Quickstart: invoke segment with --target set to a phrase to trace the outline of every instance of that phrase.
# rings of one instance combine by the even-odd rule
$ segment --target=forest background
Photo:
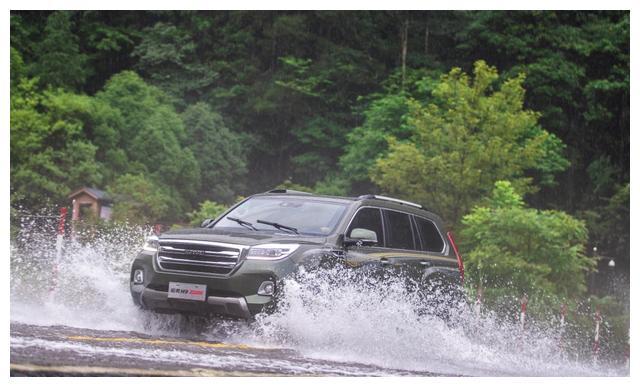
[[[280,186],[334,195],[387,194],[419,202],[443,216],[449,227],[459,233],[473,287],[484,288],[489,301],[537,292],[541,310],[599,292],[589,288],[589,276],[602,267],[599,262],[615,259],[617,272],[629,276],[630,113],[629,11],[29,11],[11,11],[10,183],[12,216],[67,205],[67,194],[84,185],[105,189],[114,200],[113,221],[195,224],[217,214],[241,197]],[[628,306],[615,301],[600,301],[628,327]]]

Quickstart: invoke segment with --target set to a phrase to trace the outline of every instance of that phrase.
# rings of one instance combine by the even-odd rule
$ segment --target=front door
[[[385,247],[384,234],[384,229],[381,209],[373,207],[364,207],[359,209],[349,225],[345,236],[349,238],[359,239],[360,236],[365,235],[370,242],[374,236],[376,243],[357,244],[348,248],[345,261],[346,265],[350,267],[366,270],[376,270],[382,267],[390,266],[392,263],[389,258],[388,251]]]

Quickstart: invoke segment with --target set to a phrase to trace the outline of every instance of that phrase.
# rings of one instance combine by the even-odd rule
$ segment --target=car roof
[[[252,195],[252,197],[289,197],[306,198],[310,198],[331,201],[336,201],[343,202],[348,204],[357,200],[357,198],[353,197],[346,197],[327,195],[323,195],[307,193],[299,191],[279,192],[274,192],[270,191],[268,192]]]
[[[353,203],[357,202],[363,205],[373,206],[377,207],[390,209],[436,219],[441,220],[439,216],[425,208],[419,204],[406,201],[386,196],[369,194],[356,197],[347,197],[328,195],[324,195],[300,191],[283,189],[277,189],[254,195],[252,196],[269,196],[310,198],[319,199],[325,199],[329,201],[337,201],[347,203]]]
[[[382,199],[361,199],[362,206],[372,206],[407,213],[440,221],[442,220],[437,214],[430,211],[426,209],[421,207],[417,207],[394,202]]]

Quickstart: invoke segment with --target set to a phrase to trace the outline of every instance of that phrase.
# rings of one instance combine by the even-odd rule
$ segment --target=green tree
[[[10,82],[11,90],[13,91],[16,85],[19,83],[20,79],[24,77],[25,73],[25,67],[23,59],[18,50],[12,47],[10,49]]]
[[[615,184],[623,184],[629,181],[629,96],[630,15],[628,11],[603,12],[599,11],[481,11],[467,13],[468,22],[463,24],[456,35],[455,52],[468,60],[483,58],[511,75],[523,72],[527,74],[524,86],[527,90],[526,107],[541,113],[541,125],[558,136],[568,146],[567,153],[572,165],[561,177],[562,185],[545,189],[533,198],[539,203],[552,203],[556,206],[572,210],[589,209],[597,205],[598,197],[591,194],[591,187],[585,187],[587,167],[595,160],[608,156],[616,169]]]
[[[191,226],[196,227],[200,225],[205,219],[215,219],[225,211],[229,208],[227,206],[213,201],[205,200],[199,204],[199,208],[187,214],[189,221]]]
[[[213,69],[201,63],[193,37],[190,31],[182,29],[172,24],[159,22],[152,27],[145,29],[142,35],[142,39],[133,51],[132,55],[139,58],[137,67],[146,78],[153,84],[158,86],[170,95],[174,97],[177,104],[182,105],[187,102],[200,98],[210,90],[218,75]]]
[[[139,75],[132,71],[123,71],[109,79],[102,90],[96,94],[96,98],[115,109],[120,121],[118,125],[119,141],[117,146],[131,154],[131,141],[139,132],[149,118],[157,109],[171,104],[168,98],[161,90],[147,84]],[[181,138],[179,125],[174,135]]]
[[[243,146],[242,137],[230,131],[225,125],[221,116],[217,113],[212,111],[206,103],[198,103],[187,108],[182,117],[186,131],[185,145],[195,156],[201,172],[201,183],[197,190],[197,200],[213,199],[220,202],[229,203],[233,201],[237,192],[242,190],[246,171],[246,152]]]
[[[155,87],[149,85],[134,72],[125,71],[110,78],[104,90],[95,95],[97,99],[107,107],[103,114],[116,125],[117,147],[121,148],[122,152],[113,151],[108,154],[112,161],[122,163],[126,161],[125,169],[119,172],[133,174],[146,173],[156,182],[162,185],[174,199],[174,213],[179,217],[187,211],[191,204],[197,203],[197,195],[200,184],[200,168],[191,150],[184,146],[187,136],[183,122],[167,95]]]
[[[432,90],[442,74],[439,70],[424,69],[408,69],[403,76],[399,71],[394,72],[383,83],[384,93],[377,93],[361,98],[362,101],[368,101],[362,114],[364,122],[346,135],[347,142],[339,162],[341,169],[340,178],[348,183],[349,191],[353,193],[373,192],[377,189],[370,179],[371,170],[377,159],[386,155],[388,150],[388,137],[393,136],[400,140],[407,140],[413,133],[413,128],[408,123],[410,103],[412,99],[424,100],[430,97]]]
[[[352,191],[371,191],[370,171],[375,164],[375,160],[384,155],[388,147],[387,137],[391,135],[401,139],[407,139],[412,132],[406,121],[407,114],[409,109],[409,96],[401,94],[390,94],[374,100],[364,112],[365,119],[363,125],[357,127],[347,135],[347,143],[344,154],[340,158],[340,164],[344,176],[348,178],[352,186]]]
[[[608,256],[614,259],[618,265],[622,264],[624,268],[628,268],[630,253],[630,184],[613,186],[613,194],[602,197],[597,206],[587,210],[579,212],[579,216],[586,220],[589,228],[590,234],[591,244],[597,247],[600,255],[604,256]]]
[[[176,203],[179,213],[185,212],[189,207],[189,203],[195,203],[198,188],[200,184],[200,170],[192,151],[181,145],[175,133],[176,131],[184,137],[184,128],[179,116],[171,108],[157,108],[146,120],[135,137],[130,140],[131,146],[128,158],[144,168],[154,180],[167,186],[175,195]]]
[[[73,104],[79,102],[77,98],[63,91],[48,91],[41,94],[35,86],[38,80],[22,78],[13,91],[11,101],[10,131],[11,141],[10,153],[11,161],[11,202],[32,209],[40,208],[48,204],[62,204],[71,190],[84,185],[99,185],[103,180],[101,164],[96,160],[97,147],[88,140],[84,132],[83,123],[66,112],[74,110]]]
[[[83,53],[87,54],[87,65],[92,69],[82,91],[92,95],[102,88],[107,80],[116,74],[133,67],[135,59],[131,54],[137,41],[139,41],[144,29],[154,17],[150,14],[142,11],[108,12],[97,10],[76,11],[76,27]]]
[[[526,207],[521,197],[509,181],[497,181],[490,197],[486,198],[483,205],[474,207],[472,211],[463,218],[461,246],[465,252],[465,268],[470,280],[471,286],[479,285],[487,290],[484,295],[511,295],[519,298],[522,294],[568,298],[582,295],[586,289],[584,275],[595,267],[595,260],[585,255],[584,249],[588,234],[584,222],[576,219],[563,212],[551,210],[542,211]]]
[[[501,69],[501,81],[526,73],[524,109],[540,112],[539,125],[561,138],[572,166],[556,176],[560,164],[552,162],[527,169],[523,176],[531,177],[540,190],[527,196],[527,202],[579,213],[595,227],[609,216],[604,213],[617,188],[629,183],[629,63],[630,19],[628,11],[287,11],[73,11],[11,11],[10,22],[12,105],[22,77],[40,77],[38,94],[48,87],[80,91],[87,95],[56,95],[59,121],[80,123],[77,139],[94,144],[104,185],[125,172],[156,174],[159,166],[131,156],[149,154],[140,137],[133,151],[133,140],[145,126],[168,121],[159,131],[144,129],[156,145],[169,147],[172,158],[178,148],[158,140],[171,128],[183,151],[187,142],[174,113],[202,101],[219,112],[231,133],[242,133],[247,165],[245,188],[253,193],[288,179],[320,191],[346,194],[377,190],[368,177],[376,159],[388,157],[387,135],[402,141],[415,137],[410,97],[425,105],[432,103],[435,75],[457,66],[469,72],[478,57]],[[48,123],[36,129],[38,117],[48,120],[49,109],[40,104],[33,115],[11,111],[35,132],[12,137],[11,155],[26,160],[31,149],[64,149],[65,136],[45,134]],[[175,196],[186,208],[203,200],[195,194],[181,191],[202,185],[188,178]],[[613,229],[592,229],[593,243],[616,240]],[[165,168],[193,163],[185,159],[173,164],[167,157]],[[168,189],[177,183],[175,177],[170,182],[156,181]],[[125,70],[137,70],[145,80]],[[624,234],[629,241],[629,230],[615,229]]]
[[[11,200],[13,204],[19,204],[29,209],[37,209],[51,205],[60,205],[66,202],[66,195],[70,193],[72,189],[87,185],[91,186],[100,184],[102,180],[100,166],[95,160],[96,146],[84,141],[70,141],[62,149],[55,149],[48,147],[43,150],[33,154],[23,162],[14,166],[11,171]]]
[[[533,192],[536,188],[531,178],[525,175],[526,170],[537,170],[549,176],[566,168],[568,163],[561,154],[563,143],[538,125],[539,114],[523,109],[524,91],[522,86],[524,75],[506,80],[493,89],[498,77],[497,70],[481,60],[475,63],[473,81],[457,67],[442,77],[432,93],[432,98],[425,107],[413,99],[410,104],[410,117],[408,122],[414,133],[408,141],[400,141],[393,137],[389,138],[389,154],[377,160],[370,177],[384,191],[407,199],[420,202],[444,215],[448,222],[455,224],[484,196],[489,193],[495,181],[502,179],[510,179],[520,193]]]
[[[43,84],[73,90],[82,86],[90,70],[85,65],[87,59],[85,54],[81,52],[78,42],[78,38],[72,30],[73,24],[70,11],[57,11],[49,15],[44,30],[44,37],[37,47],[37,60],[33,67],[33,74],[38,77]]]
[[[110,194],[114,199],[114,204],[112,218],[117,221],[129,221],[137,224],[154,223],[169,219],[175,219],[177,211],[174,206],[174,201],[162,186],[156,184],[149,178],[141,174],[123,174],[114,181],[107,189]]]

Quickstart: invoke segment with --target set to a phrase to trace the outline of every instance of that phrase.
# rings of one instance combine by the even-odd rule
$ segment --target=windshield
[[[237,207],[215,224],[214,229],[225,228],[234,228],[247,230],[251,228],[260,231],[268,231],[287,232],[271,225],[258,222],[258,220],[269,222],[295,229],[298,234],[327,235],[332,232],[344,214],[347,204],[343,203],[316,200],[307,198],[256,197],[248,200]]]

